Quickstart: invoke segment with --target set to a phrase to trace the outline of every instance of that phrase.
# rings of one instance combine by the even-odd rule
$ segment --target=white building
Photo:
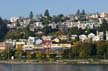
[[[34,49],[34,45],[24,45],[22,49],[23,50],[25,51],[29,50],[33,50]]]
[[[88,39],[87,36],[82,34],[83,35],[79,35],[79,39],[82,41],[86,41]]]
[[[15,22],[19,19],[21,18],[17,17],[11,17],[10,22]]]
[[[93,37],[92,41],[95,42],[100,41],[100,37],[98,36],[94,36],[96,37]]]
[[[36,22],[35,25],[36,27],[43,28],[43,26],[42,22]]]
[[[95,34],[91,33],[89,35],[88,33],[88,38],[91,38],[95,37]]]
[[[53,22],[48,25],[49,26],[53,29],[57,28],[57,24]]]

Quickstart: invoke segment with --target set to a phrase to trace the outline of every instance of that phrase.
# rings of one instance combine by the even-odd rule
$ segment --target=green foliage
[[[34,33],[29,31],[29,26],[26,26],[28,27],[16,29],[12,31],[9,31],[6,36],[7,39],[22,39],[20,38],[26,39],[30,36],[35,36],[35,34]]]
[[[58,14],[60,15],[54,16],[52,17],[52,21],[56,23],[59,22],[64,22],[65,20],[65,18],[63,14]]]
[[[108,24],[106,20],[104,18],[102,22],[102,23],[99,29],[100,31],[104,31],[108,30]]]
[[[92,43],[83,42],[85,43],[81,43],[80,48],[80,52],[79,57],[82,58],[87,58],[91,56],[92,50],[93,49],[92,46],[93,48]]]
[[[76,27],[74,27],[68,30],[70,31],[67,33],[72,34],[78,34],[76,35],[84,34],[85,30],[79,29]]]
[[[52,31],[51,27],[50,27],[46,25],[46,26],[43,27],[42,31],[43,31],[45,35],[47,35],[52,32]]]
[[[20,36],[19,32],[15,31],[11,31],[7,33],[6,38],[9,39],[20,39]]]
[[[100,57],[101,55],[101,57],[104,56],[104,55],[106,51],[106,42],[102,41],[100,41],[96,43],[97,55],[98,56]]]

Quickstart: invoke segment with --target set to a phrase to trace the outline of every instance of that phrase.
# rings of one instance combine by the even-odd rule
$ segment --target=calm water
[[[108,71],[108,65],[9,65],[1,64],[0,67],[0,71]]]

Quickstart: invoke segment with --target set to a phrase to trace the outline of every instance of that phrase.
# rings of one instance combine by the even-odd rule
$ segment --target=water
[[[22,65],[24,64],[20,65],[15,64],[17,65],[15,65],[11,64],[13,65],[7,64],[1,64],[0,67],[0,71],[108,71],[108,65],[31,65],[33,64],[29,65]]]

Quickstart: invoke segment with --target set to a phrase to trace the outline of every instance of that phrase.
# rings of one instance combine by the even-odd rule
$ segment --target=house
[[[99,36],[100,40],[101,40],[105,39],[103,38],[104,34],[105,33],[97,31],[97,36]]]
[[[51,49],[57,48],[61,48],[60,44],[58,43],[52,43],[51,45]]]
[[[11,29],[16,27],[16,24],[14,24],[10,23],[12,24],[7,24],[7,26],[10,30]]]
[[[94,36],[92,39],[93,43],[94,42],[100,41],[100,37],[98,36]]]
[[[87,36],[82,34],[83,35],[79,35],[79,40],[84,42],[85,41],[88,39]]]
[[[51,52],[51,47],[52,41],[50,40],[44,40],[43,43],[43,53],[46,53],[49,52],[47,53]]]
[[[34,23],[37,28],[43,28],[43,26],[42,22],[36,22]]]
[[[88,38],[91,38],[95,37],[95,34],[91,33],[89,35],[88,33]]]
[[[49,26],[53,29],[56,29],[57,28],[57,24],[54,22],[51,23],[47,25]]]
[[[23,51],[30,51],[34,49],[34,45],[24,45],[22,48]]]
[[[34,24],[30,24],[30,26],[29,27],[30,31],[34,32],[35,31],[35,27]]]
[[[0,52],[1,52],[7,49],[7,50],[12,47],[12,43],[0,42]]]
[[[10,20],[10,22],[17,22],[17,20],[21,19],[18,17],[11,17]]]
[[[4,41],[7,43],[12,43],[12,46],[15,46],[16,44],[16,40],[8,39]]]
[[[42,36],[42,40],[51,40],[52,36]]]
[[[86,24],[83,22],[81,22],[79,21],[77,26],[79,30],[81,28],[82,29],[86,29],[87,24]]]
[[[28,39],[28,43],[26,44],[34,44],[35,43],[35,39],[37,38],[33,37],[30,36]]]
[[[37,39],[35,42],[36,45],[42,44],[43,41],[41,39]]]
[[[67,28],[77,27],[78,23],[79,22],[67,21],[66,20],[66,24]]]
[[[58,24],[57,22],[58,29],[61,31],[66,32],[64,33],[68,32],[68,28],[66,24],[66,22],[59,22]]]
[[[60,40],[67,40],[67,36],[65,35],[62,35],[58,36]]]
[[[90,15],[90,18],[99,18],[99,14],[97,13],[93,13],[95,14]]]
[[[65,48],[71,48],[71,43],[62,43],[61,42],[60,47],[64,49]]]
[[[92,22],[87,22],[86,25],[88,26],[85,26],[89,29],[93,29],[94,27],[94,23]]]
[[[16,49],[18,50],[22,50],[24,45],[25,45],[25,42],[16,42]]]
[[[41,52],[41,54],[44,50],[43,46],[41,45],[24,45],[22,50],[25,52],[31,52],[36,53]]]
[[[58,38],[52,38],[52,42],[56,42],[59,43],[60,41],[60,39]]]
[[[63,49],[70,49],[72,45],[70,44],[72,43],[66,43],[68,42],[64,43],[58,43],[54,42],[51,44],[51,48],[52,50],[54,49],[58,50],[57,49],[65,50]]]
[[[62,52],[66,49],[70,49],[72,45],[70,44],[72,43],[52,43],[51,46],[51,53],[57,53],[55,54]]]
[[[43,43],[43,48],[47,49],[51,49],[51,47],[52,41],[50,40],[44,40]]]
[[[26,18],[24,20],[23,18],[23,23],[26,25],[30,24],[30,19]]]
[[[104,18],[108,15],[106,13],[102,12],[101,14],[100,12],[100,17],[103,18]]]
[[[106,39],[108,42],[108,31],[106,31]]]
[[[78,23],[79,22],[70,22],[72,23],[72,27],[77,27]]]
[[[73,27],[73,23],[70,21],[66,21],[66,24],[68,28],[72,28]]]
[[[71,35],[71,39],[74,40],[79,36],[77,35]]]

